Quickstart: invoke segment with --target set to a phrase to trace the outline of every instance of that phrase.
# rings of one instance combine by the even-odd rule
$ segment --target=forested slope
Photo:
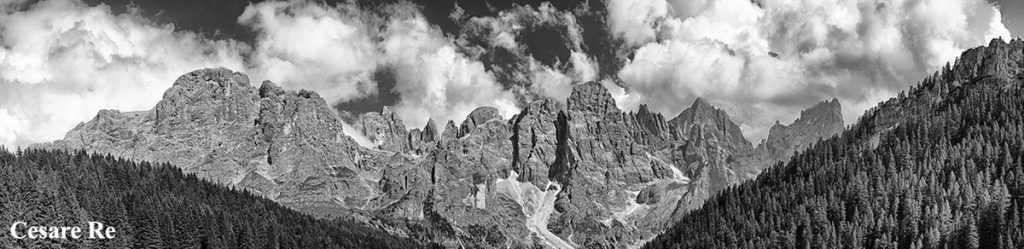
[[[133,162],[110,156],[40,150],[12,152],[0,148],[0,224],[8,225],[20,220],[32,225],[59,226],[80,226],[84,230],[88,221],[98,221],[117,228],[116,237],[110,240],[73,240],[69,239],[17,240],[6,234],[0,237],[0,248],[415,248],[419,246],[407,240],[394,238],[384,232],[345,221],[322,221],[286,208],[272,201],[201,180],[192,174],[185,175],[175,166]]]
[[[967,50],[953,66],[947,66],[909,91],[870,110],[853,126],[841,135],[819,142],[809,150],[795,155],[788,164],[772,167],[756,179],[724,191],[687,216],[665,233],[647,244],[648,248],[1019,248],[1024,247],[1024,198],[1024,169],[1021,164],[1024,151],[1024,69],[1024,41],[1016,40],[1008,44],[995,40],[989,46]]]

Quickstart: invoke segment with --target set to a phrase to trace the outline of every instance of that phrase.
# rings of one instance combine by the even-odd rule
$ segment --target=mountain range
[[[222,68],[196,70],[178,78],[152,110],[132,112],[105,110],[68,132],[64,139],[32,146],[39,149],[78,150],[171,165],[208,181],[252,192],[293,209],[322,218],[343,218],[401,237],[445,247],[495,248],[504,247],[596,248],[623,247],[840,247],[847,244],[868,247],[966,247],[1023,244],[1017,200],[1021,196],[1020,137],[1020,92],[1024,83],[1024,40],[1007,42],[997,39],[986,46],[965,51],[957,60],[904,93],[867,111],[857,122],[845,130],[838,99],[825,100],[807,109],[791,125],[775,124],[764,141],[753,147],[727,113],[701,98],[670,120],[642,105],[633,113],[621,110],[607,89],[598,82],[576,83],[568,99],[532,101],[510,118],[504,118],[495,107],[478,107],[460,125],[450,121],[441,126],[431,119],[423,128],[408,129],[397,115],[386,108],[345,120],[315,92],[286,90],[266,80],[256,88],[245,75]]]
[[[209,181],[250,191],[294,209],[323,218],[349,217],[399,236],[454,247],[490,248],[535,245],[559,248],[636,246],[658,234],[719,191],[756,176],[760,171],[823,138],[837,134],[844,128],[838,100],[824,101],[805,111],[792,125],[775,124],[766,140],[754,148],[728,114],[700,98],[671,120],[641,105],[635,113],[620,110],[606,88],[597,82],[578,83],[566,101],[545,99],[531,103],[509,119],[504,119],[493,106],[474,109],[460,125],[450,121],[440,128],[432,119],[425,127],[408,130],[396,114],[387,109],[358,116],[350,128],[361,142],[345,134],[346,122],[316,92],[284,90],[268,80],[255,87],[245,75],[220,68],[193,71],[177,79],[152,110],[131,112],[105,110],[68,132],[64,139],[34,146],[38,148],[88,151],[148,162],[169,163]]]

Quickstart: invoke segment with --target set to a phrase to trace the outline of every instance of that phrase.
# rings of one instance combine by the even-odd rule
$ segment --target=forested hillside
[[[1021,248],[1024,244],[1024,169],[1022,165],[1024,149],[1024,91],[1022,82],[1024,41],[1016,40],[1008,44],[995,40],[987,48],[977,48],[965,52],[954,66],[948,66],[911,89],[869,111],[853,126],[841,135],[817,143],[814,147],[793,157],[789,163],[773,167],[755,179],[722,192],[688,215],[668,231],[646,245],[651,248]]]
[[[244,192],[237,191],[199,179],[192,174],[185,175],[175,166],[133,162],[109,156],[92,155],[81,152],[71,154],[45,150],[29,150],[12,153],[0,147],[0,224],[9,225],[21,220],[31,225],[60,226],[81,226],[85,230],[87,221],[98,221],[117,228],[116,238],[109,240],[73,240],[67,239],[17,240],[6,234],[0,237],[0,248],[414,248],[419,246],[407,240],[394,238],[384,232],[346,221],[322,221],[286,208],[272,201]]]

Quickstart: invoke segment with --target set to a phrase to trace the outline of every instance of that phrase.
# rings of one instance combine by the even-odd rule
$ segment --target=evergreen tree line
[[[647,244],[647,248],[1024,248],[1024,168],[1022,164],[1024,149],[1024,91],[1019,80],[990,77],[963,82],[936,74],[919,85],[870,111],[856,124],[842,134],[817,143],[810,149],[796,155],[786,164],[777,164],[756,179],[725,190],[707,201],[702,208],[688,214],[666,232]]]
[[[421,246],[409,240],[392,237],[385,232],[344,220],[329,221],[316,219],[247,192],[235,190],[199,179],[193,174],[183,174],[179,168],[164,164],[138,163],[110,156],[93,155],[82,152],[73,153],[31,149],[12,153],[0,147],[0,222],[5,228],[0,240],[0,248],[235,248],[244,249],[267,248],[413,248]],[[60,226],[79,226],[87,230],[86,221],[98,221],[117,229],[116,237],[109,240],[15,239],[9,235],[9,226],[16,221],[23,221],[31,225]]]

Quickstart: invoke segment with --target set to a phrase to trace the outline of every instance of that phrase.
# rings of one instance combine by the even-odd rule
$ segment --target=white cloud
[[[597,80],[597,66],[590,57],[581,52],[573,51],[570,56],[571,69],[566,72],[561,71],[545,65],[531,57],[526,58],[528,61],[527,68],[529,76],[526,76],[531,83],[532,88],[530,91],[543,97],[552,99],[559,102],[563,102],[570,96],[574,84]]]
[[[576,79],[580,82],[592,81],[597,80],[598,76],[598,66],[592,58],[584,53],[577,51],[573,51],[570,56],[572,62],[573,68],[573,73]]]
[[[867,108],[918,81],[958,55],[964,49],[987,44],[991,38],[1009,36],[996,8],[984,0],[860,0],[852,1],[830,0],[783,0],[777,1],[708,0],[704,1],[647,1],[643,2],[613,1],[609,4],[609,25],[619,38],[638,47],[634,56],[618,74],[630,91],[624,99],[627,110],[646,102],[653,109],[670,116],[677,114],[699,95],[729,112],[753,142],[767,136],[767,129],[775,120],[790,121],[803,109],[827,98],[836,97],[843,102],[845,119],[849,124]],[[672,7],[668,13],[659,10],[666,4]]]
[[[376,94],[378,90],[371,75],[382,66],[394,71],[397,82],[392,90],[400,95],[400,102],[390,108],[400,116],[408,127],[421,127],[430,119],[461,122],[477,106],[495,106],[510,116],[517,111],[513,97],[497,84],[490,72],[484,70],[483,64],[460,53],[455,44],[424,18],[415,7],[407,3],[390,6],[387,17],[379,17],[361,10],[351,3],[343,3],[332,6],[298,0],[286,2],[267,2],[250,5],[239,18],[240,22],[253,28],[259,35],[250,72],[255,78],[265,78],[282,84],[285,88],[303,88],[317,91],[330,102],[345,101]]]
[[[289,2],[266,2],[249,5],[238,19],[240,23],[250,26],[259,34],[252,60],[251,77],[279,82],[284,88],[304,88],[317,90],[319,94],[329,101],[345,101],[376,93],[376,85],[371,76],[380,63],[381,55],[375,44],[376,27],[368,15],[350,5],[329,6],[293,0]]]
[[[551,98],[557,101],[563,102],[571,95],[573,83],[574,82],[573,78],[549,67],[538,65],[539,63],[534,60],[530,64],[532,72],[530,79],[533,84],[533,91],[545,97]]]
[[[642,0],[610,0],[608,3],[608,20],[612,33],[624,39],[627,44],[633,46],[643,44],[656,38],[658,22],[667,16],[670,8],[667,2],[663,0],[652,0],[648,1]]]
[[[248,49],[245,45],[229,41],[210,41],[189,32],[175,32],[172,26],[154,24],[133,13],[114,15],[108,7],[103,5],[90,7],[78,1],[66,0],[50,0],[36,3],[26,9],[4,7],[0,17],[0,87],[0,126],[0,144],[19,146],[60,138],[77,123],[91,119],[101,109],[142,110],[151,108],[160,98],[165,89],[179,76],[196,68],[222,66],[238,70],[244,68],[240,54]]]
[[[408,127],[421,127],[431,118],[442,121],[452,120],[459,124],[473,109],[482,106],[496,106],[507,118],[518,111],[512,94],[504,91],[495,81],[493,75],[486,71],[482,63],[472,60],[457,52],[455,46],[420,15],[413,13],[403,18],[394,18],[388,24],[383,34],[384,39],[381,45],[387,62],[395,68],[398,81],[394,89],[401,95],[401,100],[392,110],[400,116]]]
[[[27,129],[28,125],[26,120],[20,119],[17,118],[16,114],[9,113],[13,110],[0,109],[0,141],[4,142],[0,144],[1,145],[15,145],[19,138],[19,132]]]

